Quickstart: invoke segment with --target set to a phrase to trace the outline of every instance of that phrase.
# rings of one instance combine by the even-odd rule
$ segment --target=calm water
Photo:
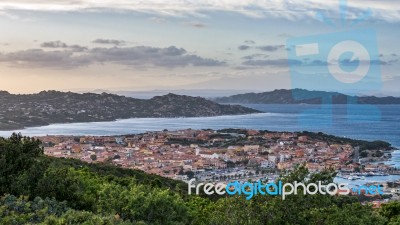
[[[339,183],[345,183],[349,184],[350,187],[353,187],[359,185],[363,185],[369,183],[383,183],[387,181],[396,181],[400,179],[400,176],[398,175],[391,175],[389,176],[382,176],[366,177],[365,180],[350,180],[342,178],[336,177],[334,180],[334,182]]]
[[[41,136],[49,134],[54,135],[116,135],[136,133],[141,133],[147,131],[156,131],[164,129],[172,130],[190,128],[195,129],[212,128],[210,129],[233,128],[239,128],[258,129],[276,131],[320,131],[335,135],[368,140],[384,140],[389,142],[396,147],[400,147],[400,105],[382,105],[376,106],[354,105],[335,105],[331,106],[309,105],[269,105],[259,104],[257,105],[244,105],[265,112],[265,113],[247,115],[191,118],[137,118],[106,122],[79,123],[67,124],[54,124],[47,126],[27,128],[22,130],[8,131],[0,131],[0,136],[8,136],[13,132],[20,132],[24,135],[33,136]],[[400,152],[395,152],[391,163],[396,164],[400,166]]]
[[[331,108],[327,107],[318,110],[319,105],[245,105],[262,111],[266,113],[248,115],[230,116],[187,118],[137,118],[106,122],[79,123],[67,124],[54,124],[47,126],[27,128],[22,130],[10,131],[0,131],[0,136],[8,136],[13,132],[20,132],[28,136],[53,134],[54,135],[117,135],[131,133],[140,133],[146,131],[153,131],[165,129],[171,130],[189,128],[197,129],[208,128],[216,129],[225,128],[238,128],[261,129],[276,131],[301,131],[305,130],[314,131],[320,131],[340,136],[370,140],[383,140],[388,141],[394,145],[400,147],[400,105],[393,105],[377,106],[373,108],[358,105],[348,108],[347,105],[335,105]]]

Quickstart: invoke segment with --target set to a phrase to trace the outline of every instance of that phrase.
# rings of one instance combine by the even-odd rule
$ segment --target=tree
[[[235,167],[235,163],[229,160],[229,161],[226,162],[227,166],[227,168],[234,168]]]
[[[97,159],[97,155],[94,154],[90,156],[90,157],[92,161],[96,161]]]
[[[186,171],[185,173],[188,177],[188,179],[190,179],[194,178],[195,175],[194,172],[189,170],[190,171]]]
[[[30,174],[37,172],[31,170],[32,166],[41,162],[37,160],[38,157],[43,155],[43,148],[40,147],[40,141],[28,137],[24,137],[20,134],[13,133],[10,138],[6,139],[4,138],[0,138],[0,194],[9,193],[16,193],[17,191],[30,190],[30,183],[25,181],[31,180],[33,182],[36,177],[34,174],[31,179]]]
[[[391,222],[396,225],[395,221],[400,221],[400,202],[396,201],[395,202],[391,202],[389,203],[383,204],[380,210],[379,211],[380,214],[385,217]]]
[[[367,151],[363,151],[359,154],[361,155],[359,156],[363,158],[368,157],[368,152]]]

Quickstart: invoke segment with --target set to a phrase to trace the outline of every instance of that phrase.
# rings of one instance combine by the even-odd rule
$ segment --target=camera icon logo
[[[292,88],[302,88],[311,90],[330,91],[335,91],[347,94],[352,94],[367,93],[373,91],[381,90],[381,80],[379,56],[375,31],[371,30],[358,30],[353,31],[302,37],[292,38],[287,41],[287,46],[292,48],[288,51],[289,65],[291,76]]]
[[[354,41],[346,40],[348,41],[343,41],[333,46],[329,53],[328,58],[328,63],[329,61],[328,68],[329,72],[339,81],[345,83],[355,83],[361,81],[368,73],[370,66],[370,58],[369,53],[365,47],[358,42]],[[354,70],[348,71],[345,69],[341,63],[341,56],[347,51],[353,54],[350,60],[353,61],[357,61],[358,59],[358,64]],[[364,64],[360,64],[360,62],[364,62]]]
[[[322,104],[319,109],[305,110],[301,118],[305,118],[310,115],[316,115],[317,111],[326,110],[332,112],[335,94],[326,94],[326,92],[316,92],[312,96],[304,95],[301,89],[324,91],[346,94],[350,96],[354,96],[381,91],[382,84],[379,55],[375,30],[365,29],[318,35],[291,38],[287,40],[288,56],[293,98],[296,100],[305,100],[308,98],[320,98]],[[372,110],[371,117],[364,121],[372,121],[380,120],[380,111],[375,107],[371,105],[358,105],[356,97],[349,97],[347,100],[347,122],[358,122],[360,107],[366,110]],[[322,125],[332,126],[333,114],[329,118],[325,118],[325,121],[321,121]],[[303,124],[311,120],[301,119]]]

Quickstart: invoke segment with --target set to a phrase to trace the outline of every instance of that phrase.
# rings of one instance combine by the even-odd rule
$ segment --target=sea
[[[141,133],[148,131],[159,131],[164,129],[173,130],[177,130],[190,128],[195,129],[204,129],[241,128],[261,130],[280,131],[306,131],[323,132],[329,134],[356,139],[367,140],[381,140],[389,142],[395,147],[400,148],[400,105],[339,105],[279,104],[245,104],[244,106],[256,109],[263,112],[254,114],[210,117],[183,118],[179,117],[175,118],[135,118],[104,122],[75,123],[63,124],[53,124],[45,126],[35,127],[31,127],[19,130],[7,131],[0,131],[0,136],[6,137],[15,132],[28,136],[63,135],[117,135]],[[400,151],[393,151],[391,160],[384,163],[400,168]],[[400,176],[383,176],[381,177],[367,177],[365,182],[400,179]],[[364,183],[364,181],[357,180],[352,182]]]

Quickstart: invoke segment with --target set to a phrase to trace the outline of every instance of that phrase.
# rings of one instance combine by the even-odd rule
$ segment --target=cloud
[[[70,45],[70,46],[65,43],[64,43],[60,41],[52,41],[48,42],[43,42],[40,46],[40,47],[45,48],[55,48],[70,49],[75,52],[80,52],[88,50],[88,49],[89,48],[78,45]]]
[[[241,45],[237,47],[239,48],[237,49],[242,50],[246,50],[252,47],[248,46],[249,45]]]
[[[273,52],[283,49],[285,49],[285,45],[267,45],[263,46],[259,46],[256,48],[262,51],[269,52]]]
[[[153,17],[149,18],[149,20],[159,24],[163,23],[167,21],[165,18],[159,17]]]
[[[306,60],[284,59],[254,59],[250,57],[242,58],[244,59],[249,59],[242,62],[242,65],[246,66],[261,67],[267,66],[276,67],[288,67],[289,65],[294,66],[312,66],[316,67],[321,66],[325,66],[325,68],[328,64],[337,63],[339,62],[328,62],[321,60]],[[373,65],[392,65],[392,64],[397,62],[399,60],[393,60],[385,61],[381,60],[359,61],[352,61],[348,59],[344,59],[340,61],[340,64],[344,66],[351,66],[351,67],[368,64]]]
[[[67,44],[64,43],[60,41],[53,41],[49,42],[45,42],[40,45],[41,47],[46,48],[66,48],[68,47]]]
[[[293,35],[286,33],[281,33],[276,36],[280,38],[285,38],[285,39],[293,37]]]
[[[302,61],[298,60],[278,59],[267,59],[265,60],[247,60],[242,63],[242,65],[249,66],[265,66],[284,67],[288,67],[289,63],[293,65],[301,65],[302,63]]]
[[[389,66],[399,62],[399,60],[398,59],[395,59],[386,61],[382,60],[373,60],[372,59],[371,64],[375,63],[376,64],[385,65],[389,65]]]
[[[5,10],[0,8],[0,17],[3,17],[11,20],[23,22],[31,22],[35,21],[35,18],[31,16],[27,17],[22,15],[11,12],[9,12]]]
[[[375,60],[361,61],[353,60],[353,61],[349,59],[344,59],[340,61],[340,64],[344,66],[349,66],[356,67],[360,65],[361,64],[366,65],[364,64],[377,65],[390,65],[391,63],[391,61]]]
[[[192,54],[188,54],[185,49],[172,46],[164,48],[160,48],[147,46],[99,48],[88,49],[82,53],[79,48],[75,48],[66,44],[67,47],[61,50],[46,51],[42,49],[32,49],[0,54],[0,62],[8,63],[16,67],[24,67],[64,69],[70,69],[97,64],[102,64],[109,63],[134,67],[141,67],[148,66],[170,68],[192,66],[205,67],[222,66],[226,64],[225,62],[209,58],[205,58]],[[48,46],[53,46],[49,44]]]
[[[125,45],[126,43],[126,42],[122,40],[108,39],[97,39],[91,42],[93,43],[100,44],[113,45],[118,46]]]
[[[127,65],[152,65],[156,66],[173,68],[174,67],[182,67],[190,65],[195,66],[219,66],[224,64],[224,62],[212,59],[203,58],[199,56],[191,54],[187,54],[185,49],[172,46],[165,48],[159,48],[144,46],[136,46],[138,47],[120,48],[95,48],[90,51],[91,57],[95,59],[99,62],[113,62],[118,64]]]
[[[257,53],[259,54],[253,54],[241,57],[243,58],[241,59],[251,60],[257,58],[266,58],[269,56],[265,54],[261,54]]]
[[[122,11],[132,11],[148,13],[165,16],[183,16],[187,15],[202,16],[208,12],[220,11],[241,14],[249,17],[262,18],[268,17],[281,18],[292,20],[307,18],[316,19],[315,12],[322,11],[327,18],[340,21],[339,1],[303,0],[305,1],[269,0],[227,1],[213,0],[202,1],[184,0],[172,0],[168,1],[152,0],[141,1],[109,0],[96,1],[90,0],[77,0],[72,2],[69,0],[60,0],[56,1],[40,0],[29,1],[27,0],[4,0],[0,2],[0,10],[14,10],[47,11],[86,11],[90,10],[103,11],[115,10]],[[369,8],[371,8],[371,18],[377,20],[392,22],[400,22],[400,2],[391,0],[353,0],[348,2],[346,14],[346,18],[352,20],[357,20],[360,15]]]
[[[187,24],[187,25],[195,28],[203,28],[207,27],[207,25],[203,23],[199,22],[190,22],[188,23]]]
[[[252,40],[245,40],[244,43],[246,44],[253,45],[251,44],[256,44],[256,42]]]
[[[31,49],[4,54],[0,54],[0,62],[6,62],[10,64],[15,67],[21,67],[28,68],[37,67],[35,68],[41,67],[52,68],[69,69],[86,65],[90,63],[90,59],[85,57],[79,56],[74,56],[72,51],[67,50],[59,51],[61,50],[51,51],[45,51],[42,49]]]
[[[235,70],[242,70],[255,69],[253,67],[249,66],[236,66],[232,68]]]
[[[78,52],[87,51],[88,49],[89,48],[78,45],[69,45],[68,48],[75,52]]]
[[[266,52],[274,52],[280,50],[284,50],[285,48],[286,50],[285,45],[270,45],[256,46],[254,47],[247,44],[243,44],[238,46],[238,49],[244,51],[242,50],[247,50],[253,48]],[[255,44],[255,42],[251,41],[247,41],[248,43]]]

